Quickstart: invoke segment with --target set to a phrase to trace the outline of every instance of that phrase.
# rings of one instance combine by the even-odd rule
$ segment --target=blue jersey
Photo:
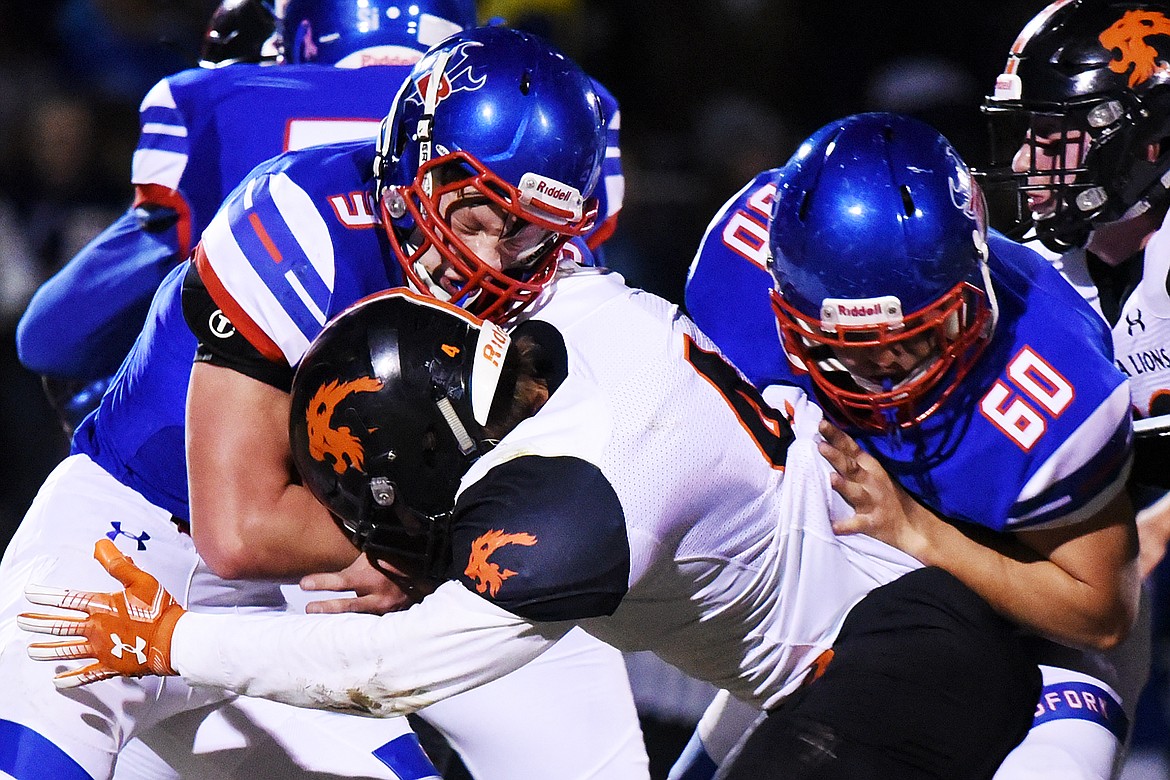
[[[355,70],[313,65],[266,66],[239,64],[217,69],[190,69],[166,78],[152,88],[140,105],[140,135],[131,168],[136,202],[126,214],[95,239],[37,293],[21,321],[18,339],[21,360],[30,370],[55,377],[86,380],[109,376],[118,367],[141,327],[152,296],[171,267],[185,259],[227,194],[259,163],[282,152],[316,144],[374,136],[410,66],[371,66]]]
[[[292,367],[326,319],[359,297],[401,283],[401,275],[379,223],[372,178],[373,136],[410,67],[372,66],[354,70],[314,65],[259,66],[233,65],[224,69],[187,71],[160,82],[142,103],[142,133],[134,159],[134,180],[142,199],[167,204],[180,216],[174,234],[182,257],[210,223],[218,224],[199,253],[214,288],[224,252],[265,272],[273,296],[260,315],[226,297],[223,309],[264,356]],[[188,517],[184,435],[186,388],[197,341],[181,316],[182,266],[159,285],[152,280],[146,299],[159,287],[137,342],[91,344],[79,333],[80,346],[120,357],[130,349],[96,412],[78,426],[72,450],[87,454],[123,482],[183,520]],[[84,293],[102,302],[111,321],[122,297],[99,291]],[[622,187],[609,181],[607,207],[615,219]],[[615,100],[605,102],[614,144],[619,120]],[[594,261],[582,241],[568,248],[583,265]],[[620,177],[620,156],[608,154],[607,178]],[[110,252],[110,260],[126,264],[134,262],[134,251]],[[290,319],[277,325],[264,319],[279,307]],[[226,193],[251,173],[251,178],[233,193],[212,221]],[[331,147],[317,146],[333,138],[365,138]],[[278,268],[268,251],[274,247],[285,262]],[[86,282],[79,274],[72,288],[79,295]],[[230,268],[221,283],[234,285]],[[268,160],[288,148],[294,153]],[[57,319],[68,307],[57,307]],[[335,257],[348,258],[334,267]]]
[[[213,71],[187,71],[159,84],[144,103],[143,135],[135,159],[135,177],[140,187],[147,178],[157,185],[153,192],[173,191],[175,207],[201,229],[210,221],[222,197],[254,167],[288,146],[322,140],[327,132],[371,137],[409,68],[378,65],[352,71],[321,66],[233,66]],[[180,302],[185,263],[171,269],[157,290],[139,334],[96,411],[84,420],[74,435],[73,451],[87,454],[119,480],[183,520],[188,516],[184,431],[186,389],[197,342],[183,318]],[[344,156],[345,162],[334,168],[340,176],[319,178],[338,183],[337,191],[346,199],[359,192],[372,193],[373,140],[343,143],[344,151],[325,152],[328,157]],[[388,286],[399,283],[396,266],[391,277],[385,269],[361,283]],[[212,108],[187,118],[177,105],[197,106],[196,93]],[[375,243],[382,240],[370,218],[361,232]],[[331,219],[340,220],[344,212],[327,201],[322,204]],[[370,213],[372,201],[363,196],[355,207]],[[289,165],[295,156],[279,159],[278,167]],[[319,147],[308,153],[317,161]],[[189,100],[167,100],[177,94]]]
[[[623,204],[625,183],[621,162],[619,134],[620,130],[620,109],[617,101],[605,87],[594,80],[593,85],[601,100],[602,113],[606,123],[607,140],[606,153],[602,166],[601,177],[593,194],[598,200],[598,212],[597,221],[586,237],[587,247],[595,253],[599,264],[603,261],[600,251],[601,246],[615,231],[619,213]]]
[[[1103,322],[1038,254],[993,232],[990,236],[989,270],[1000,314],[989,345],[953,395],[935,413],[913,429],[882,433],[850,427],[822,397],[828,415],[844,428],[916,497],[941,515],[998,530],[1021,530],[1069,524],[1088,519],[1122,488],[1128,471],[1131,440],[1128,385],[1114,366]],[[705,234],[688,276],[685,305],[695,321],[758,388],[792,382],[815,394],[811,380],[787,359],[780,342],[770,300],[772,280],[766,266],[769,221],[776,171],[763,172],[721,209]]]
[[[173,206],[180,216],[179,255],[185,259],[229,192],[259,163],[283,152],[326,143],[373,138],[397,91],[412,67],[405,65],[371,66],[356,70],[312,65],[268,66],[241,64],[221,69],[190,69],[160,81],[144,98],[140,111],[140,138],[132,162],[132,180],[139,198]]]

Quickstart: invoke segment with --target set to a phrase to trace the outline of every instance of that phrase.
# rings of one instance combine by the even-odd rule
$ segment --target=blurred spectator
[[[119,142],[113,132],[126,130],[119,126],[117,112],[106,113],[99,119],[95,105],[89,100],[72,93],[51,92],[34,97],[22,119],[10,165],[0,177],[0,199],[14,206],[22,223],[40,276],[46,279],[125,208],[132,193],[124,183],[125,173],[110,170],[106,151]]]
[[[124,130],[116,112],[99,115],[92,100],[75,94],[47,89],[28,96],[9,121],[0,180],[0,331],[3,335],[0,350],[0,472],[5,476],[0,482],[0,541],[5,545],[47,473],[68,451],[68,442],[43,394],[40,379],[20,366],[16,359],[14,337],[16,323],[34,289],[124,210],[131,193],[122,185],[124,170],[115,177],[109,169],[108,150],[119,148],[118,137]],[[128,153],[122,163],[128,167]]]

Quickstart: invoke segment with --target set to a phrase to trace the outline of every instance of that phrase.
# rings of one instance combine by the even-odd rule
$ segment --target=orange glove
[[[116,676],[176,675],[170,663],[171,638],[176,622],[185,612],[153,576],[140,569],[107,538],[96,542],[94,556],[125,588],[121,592],[105,593],[70,590],[31,585],[26,588],[25,597],[34,604],[63,608],[86,613],[86,617],[25,613],[18,615],[17,623],[23,630],[57,636],[78,637],[67,641],[31,643],[27,652],[35,660],[92,659],[91,664],[56,674],[54,684],[59,688],[70,688]]]

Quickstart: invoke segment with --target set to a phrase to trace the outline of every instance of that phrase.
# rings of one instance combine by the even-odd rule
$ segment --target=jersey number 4
[[[980,402],[980,412],[1025,451],[1030,450],[1048,428],[1048,418],[1055,420],[1069,407],[1075,395],[1072,385],[1054,368],[1029,347],[1025,345],[1008,364],[1004,378],[998,379]]]
[[[754,386],[748,382],[718,353],[701,349],[689,336],[685,338],[685,357],[695,370],[716,389],[732,410],[745,430],[751,437],[760,451],[774,468],[784,468],[788,448],[794,439],[794,435],[788,422],[782,414],[768,405]]]

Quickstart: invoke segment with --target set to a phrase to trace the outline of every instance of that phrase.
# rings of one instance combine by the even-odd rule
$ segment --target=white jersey
[[[815,659],[832,644],[847,611],[871,589],[919,565],[913,559],[866,536],[836,538],[829,524],[830,510],[852,512],[829,488],[829,467],[815,451],[819,409],[803,400],[794,407],[796,438],[784,417],[769,408],[675,305],[630,288],[615,274],[584,268],[562,276],[530,319],[552,325],[563,339],[567,373],[542,410],[516,427],[465,475],[456,507],[453,579],[407,612],[382,616],[348,615],[263,619],[186,615],[175,630],[172,652],[174,666],[193,683],[219,686],[302,705],[387,714],[408,712],[501,675],[538,655],[575,624],[623,650],[650,650],[696,678],[707,680],[760,707],[771,707],[800,684]]]
[[[1170,228],[1164,222],[1145,247],[1141,280],[1122,304],[1117,323],[1110,324],[1116,365],[1129,379],[1132,405],[1136,418],[1170,414],[1170,293],[1166,287],[1170,275]],[[1054,261],[1054,265],[1099,314],[1103,315],[1098,290],[1088,272],[1084,248],[1076,248],[1067,252]]]

